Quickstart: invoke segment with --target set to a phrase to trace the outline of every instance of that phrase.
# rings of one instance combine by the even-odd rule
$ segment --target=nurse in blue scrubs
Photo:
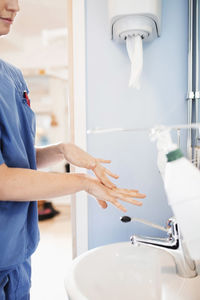
[[[119,177],[112,173],[101,164],[111,162],[101,159],[96,159],[73,144],[69,144],[61,143],[40,148],[35,147],[34,143],[35,135],[35,117],[34,113],[31,109],[31,104],[28,95],[28,88],[23,78],[21,71],[8,63],[0,60],[0,300],[30,300],[31,272],[30,257],[37,247],[39,240],[37,201],[39,199],[46,199],[74,193],[83,190],[94,196],[102,208],[107,208],[107,202],[110,202],[119,209],[126,211],[125,207],[117,200],[121,200],[136,205],[140,205],[143,203],[133,198],[144,198],[144,195],[135,190],[119,189],[109,180],[108,175],[116,179]],[[5,35],[9,33],[12,24],[19,10],[18,0],[0,0],[0,35]],[[77,166],[85,168],[94,172],[94,177],[79,173],[69,174],[47,173],[36,170],[46,166],[64,160]]]

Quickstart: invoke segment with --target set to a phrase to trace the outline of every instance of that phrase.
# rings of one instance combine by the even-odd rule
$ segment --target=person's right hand
[[[107,202],[109,202],[119,209],[125,212],[127,211],[125,207],[120,203],[119,204],[119,200],[121,200],[125,202],[130,203],[134,205],[141,206],[142,202],[135,199],[133,198],[138,198],[142,199],[146,197],[146,195],[142,194],[140,194],[137,190],[121,189],[116,187],[112,189],[108,188],[97,179],[90,176],[88,176],[88,186],[86,190],[88,193],[95,197],[98,202],[102,208],[107,208]]]

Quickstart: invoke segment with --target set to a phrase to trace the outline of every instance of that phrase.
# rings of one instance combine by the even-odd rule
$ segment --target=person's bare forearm
[[[10,168],[5,165],[1,165],[0,180],[0,200],[5,201],[32,201],[42,199],[46,199],[50,198],[57,197],[78,192],[82,190],[87,190],[88,177],[84,174],[70,174],[50,173],[33,170],[17,168]]]
[[[96,198],[102,208],[107,208],[107,201],[110,202],[118,208],[125,212],[126,212],[126,208],[118,202],[118,199],[137,205],[142,205],[142,203],[131,197],[142,198],[146,197],[135,190],[131,190],[116,188],[108,188],[96,178],[83,174],[67,174],[40,172],[41,171],[19,168],[13,168],[7,167],[4,163],[0,167],[0,201],[33,201],[43,199],[43,200],[75,193],[83,190]]]
[[[61,143],[57,143],[59,144],[45,146],[43,147],[35,147],[36,151],[36,158],[37,168],[44,168],[52,165],[64,160],[63,149],[63,144]]]

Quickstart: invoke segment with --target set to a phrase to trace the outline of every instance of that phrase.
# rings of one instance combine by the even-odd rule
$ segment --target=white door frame
[[[74,118],[74,143],[81,148],[86,151],[86,65],[85,36],[85,0],[71,0],[72,16],[72,30],[73,52],[73,90]],[[76,194],[76,200],[72,202],[72,218],[74,218],[74,223],[72,219],[73,233],[75,242],[73,251],[74,257],[79,255],[88,250],[88,200],[86,192],[80,192]],[[82,169],[76,168],[76,172],[86,173],[86,170]]]

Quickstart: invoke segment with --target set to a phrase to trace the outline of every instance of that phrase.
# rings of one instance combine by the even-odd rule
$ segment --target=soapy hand
[[[143,194],[141,194],[136,190],[123,189],[115,187],[111,189],[106,186],[99,181],[98,179],[88,176],[88,180],[89,184],[88,187],[87,192],[95,197],[102,208],[107,208],[107,202],[109,202],[119,209],[126,213],[126,208],[117,200],[121,200],[125,202],[130,203],[134,205],[141,206],[142,202],[132,198],[139,198],[141,199],[147,197]]]

